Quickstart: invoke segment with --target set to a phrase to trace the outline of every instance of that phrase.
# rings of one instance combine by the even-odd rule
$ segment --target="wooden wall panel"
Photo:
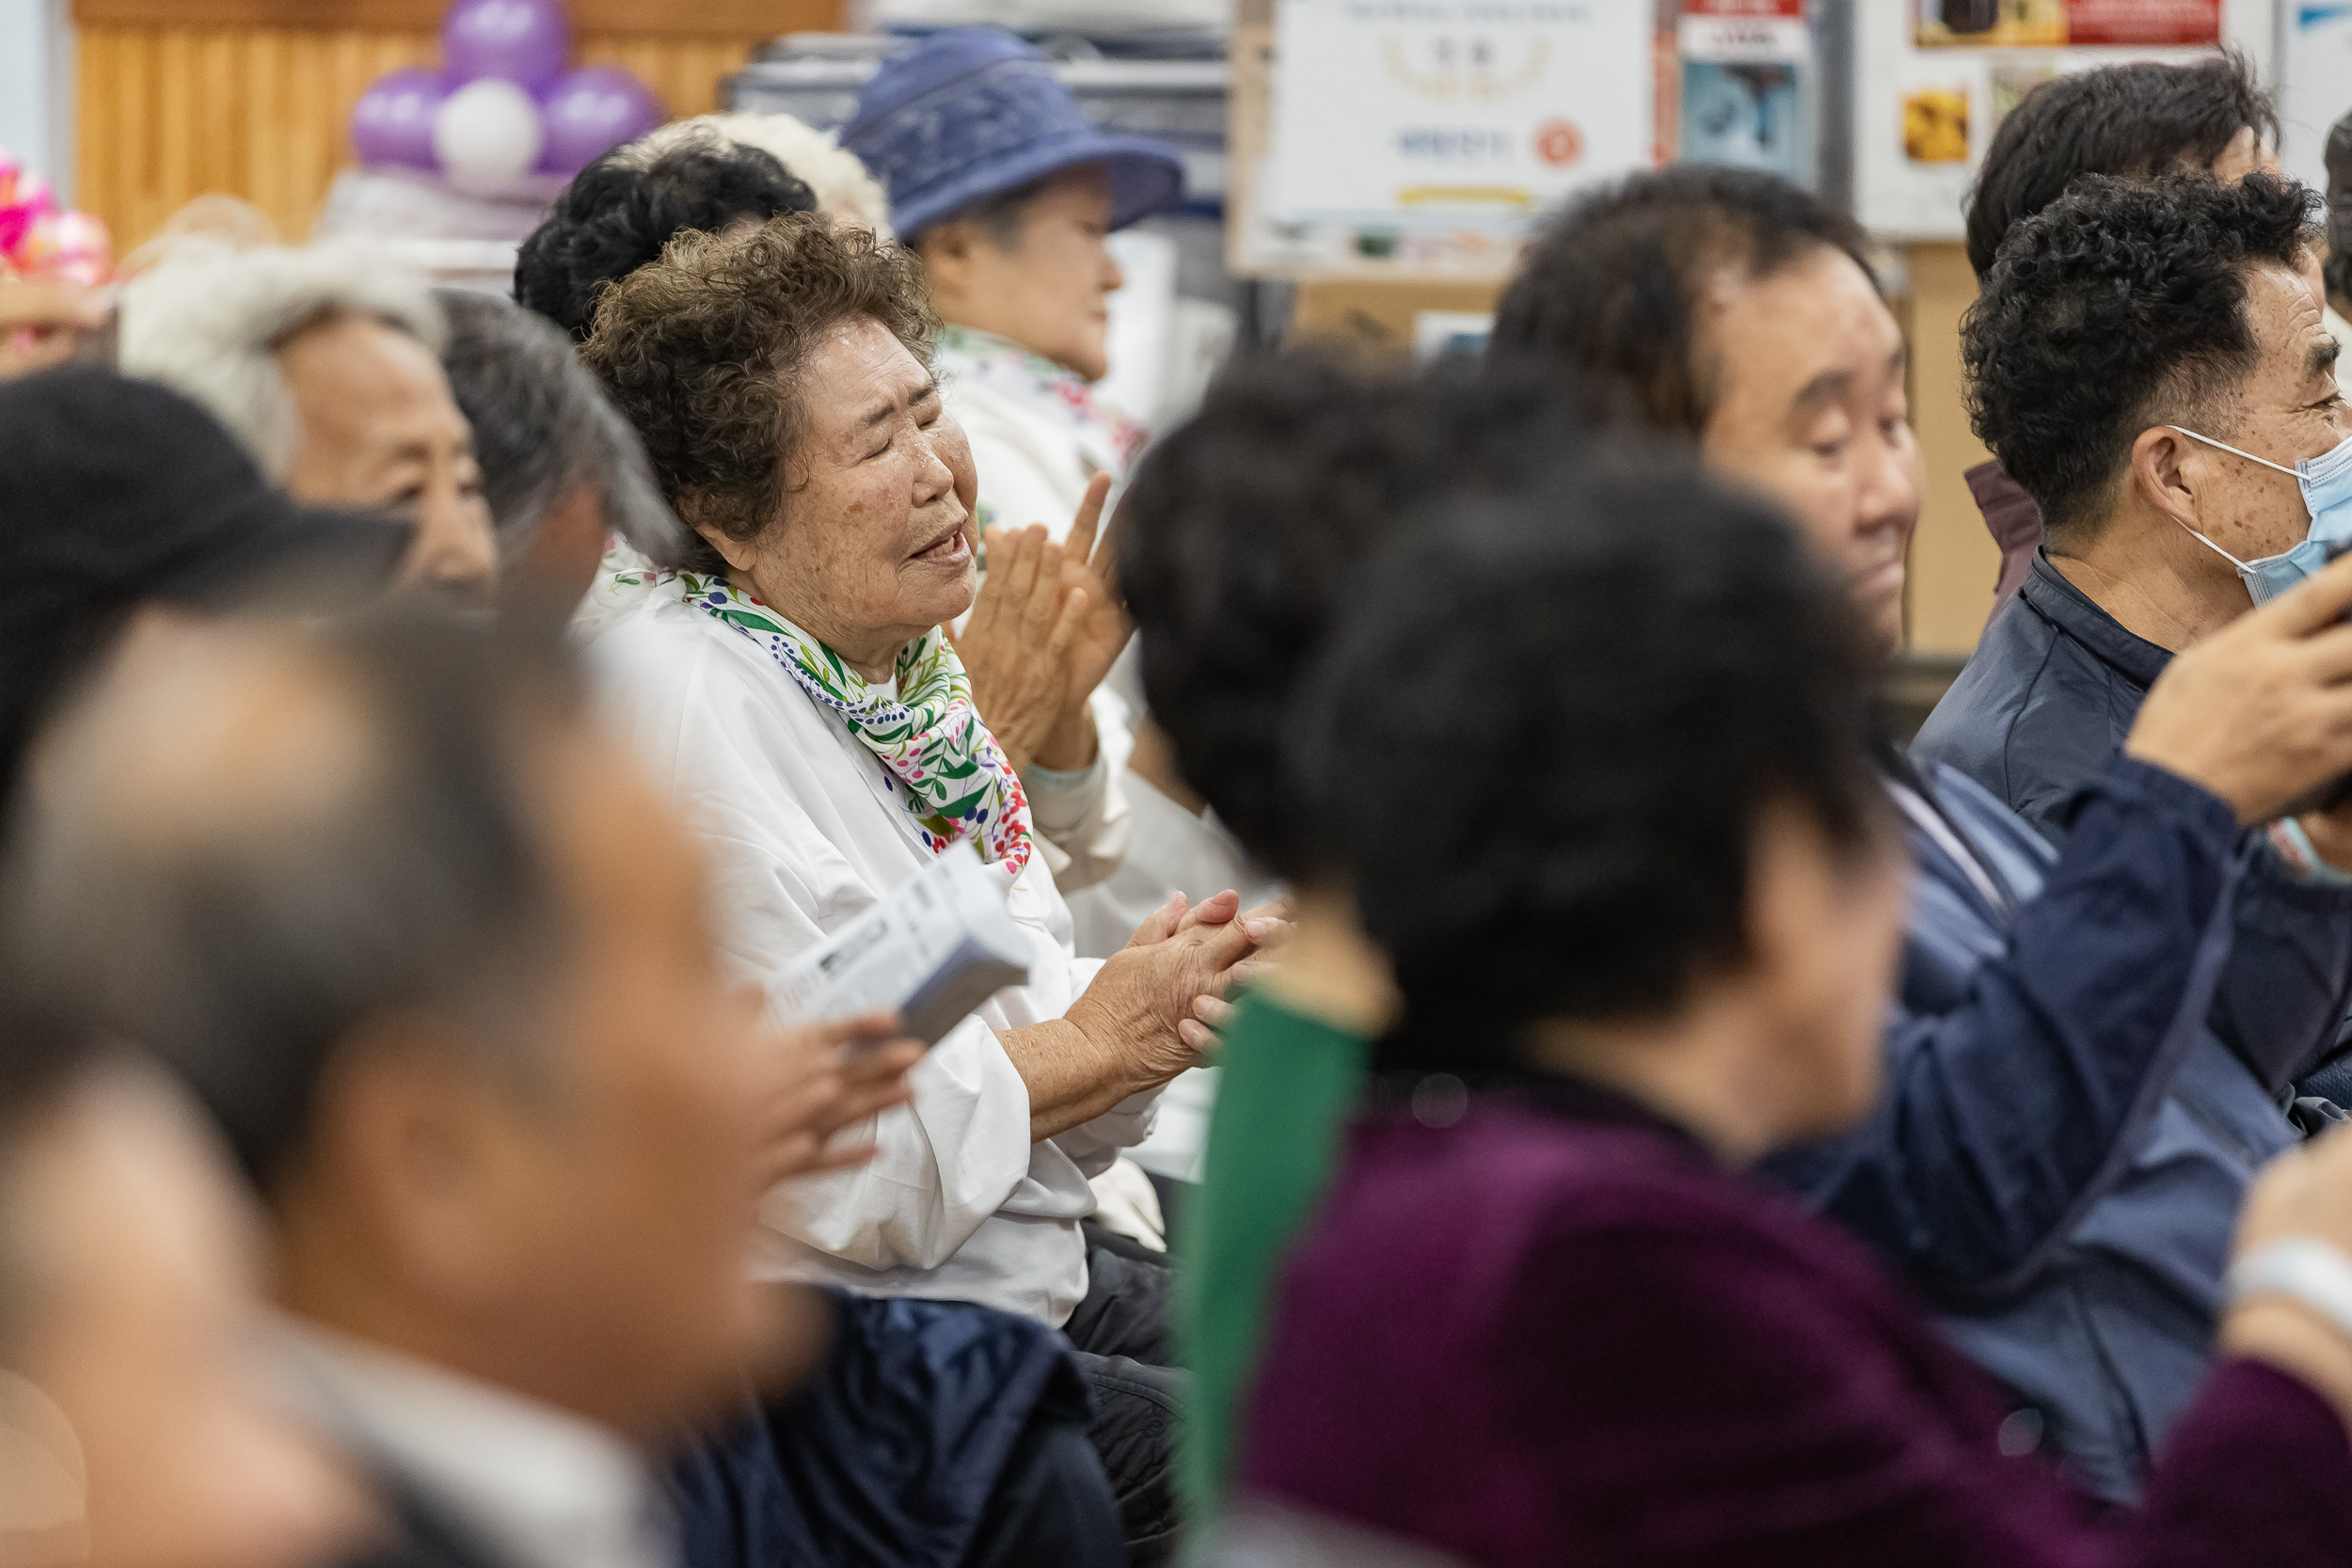
[[[328,184],[349,157],[344,126],[366,86],[388,70],[437,58],[434,31],[232,25],[159,25],[84,23],[77,31],[76,199],[109,224],[120,253],[141,243],[187,201],[207,192],[226,192],[261,206],[289,241],[306,236]],[[650,85],[674,116],[696,115],[715,108],[718,83],[771,33],[723,37],[583,33],[575,53],[580,63],[624,64]]]
[[[1960,317],[1976,297],[1976,283],[1962,245],[1915,244],[1905,250],[1911,287],[1910,320],[1912,416],[1926,472],[1922,516],[1910,551],[1909,620],[1911,648],[1920,654],[1963,656],[1973,649],[1992,608],[2000,555],[1961,475],[1990,455],[1970,429],[1964,404],[1959,331]]]

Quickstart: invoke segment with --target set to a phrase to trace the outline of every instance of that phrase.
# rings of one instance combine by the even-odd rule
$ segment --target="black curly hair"
[[[2207,172],[2239,132],[2249,129],[2276,143],[2280,130],[2276,107],[2243,56],[2233,52],[2190,63],[2127,62],[2065,74],[2035,87],[2006,118],[1993,137],[1966,209],[1966,252],[1979,280],[1984,279],[2008,231],[2018,221],[2050,205],[2081,175],[2096,173],[2142,180],[2164,174]]]
[[[1889,844],[1885,797],[1870,760],[1872,654],[1842,590],[1790,525],[1764,502],[1615,442],[1533,470],[1507,495],[1444,497],[1441,525],[1396,533],[1299,688],[1284,730],[1286,768],[1355,895],[1367,931],[1394,959],[1409,1023],[1380,1046],[1383,1068],[1453,1071],[1510,1066],[1523,1026],[1537,1020],[1640,1018],[1674,1007],[1698,977],[1744,956],[1750,841],[1761,812],[1778,803],[1795,807],[1835,849],[1863,857]]]
[[[1625,389],[1635,410],[1651,428],[1697,435],[1710,418],[1718,388],[1697,344],[1700,292],[1716,270],[1734,266],[1758,280],[1824,246],[1836,247],[1871,276],[1866,234],[1854,221],[1783,179],[1760,171],[1689,165],[1634,174],[1572,200],[1544,231],[1499,305],[1488,353],[1496,362],[1529,356],[1552,359]]]
[[[2246,271],[2263,263],[2297,268],[2313,239],[2316,196],[2301,184],[2257,174],[2226,187],[2208,175],[2169,176],[2147,182],[2085,175],[2063,198],[2012,228],[1961,328],[1971,424],[2010,475],[2040,505],[2052,544],[2076,546],[2094,536],[2137,436],[2153,423],[2184,423],[2225,440],[2231,433],[2226,395],[2255,365],[2259,352],[2246,316]]]
[[[1419,498],[1449,483],[1471,492],[1506,483],[1544,454],[1576,449],[1611,405],[1556,365],[1482,374],[1471,364],[1446,363],[1411,382],[1326,353],[1295,351],[1237,358],[1219,375],[1197,414],[1149,451],[1131,481],[1117,516],[1120,581],[1139,634],[1144,682],[1152,716],[1171,740],[1180,771],[1259,862],[1295,880],[1315,874],[1311,836],[1274,763],[1292,689],[1366,560]]]
[[[734,144],[712,135],[685,141],[648,160],[642,150],[628,145],[604,154],[576,176],[517,255],[514,292],[516,301],[553,321],[576,341],[587,341],[596,309],[604,286],[656,260],[669,241],[683,230],[718,232],[739,221],[764,222],[781,214],[817,211],[818,203],[810,188],[764,150]]]

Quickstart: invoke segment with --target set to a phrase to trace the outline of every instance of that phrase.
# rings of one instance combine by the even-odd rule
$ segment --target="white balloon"
[[[452,185],[487,191],[509,185],[535,166],[545,140],[538,104],[521,86],[499,78],[481,78],[460,87],[446,98],[436,114],[432,134],[436,154]]]

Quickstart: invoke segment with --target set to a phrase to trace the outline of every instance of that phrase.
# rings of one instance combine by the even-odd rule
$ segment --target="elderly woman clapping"
[[[746,972],[767,982],[953,843],[969,840],[1009,886],[1009,911],[1030,939],[1029,976],[947,1035],[913,1076],[914,1104],[874,1129],[882,1152],[866,1170],[826,1180],[790,1223],[794,1244],[779,1270],[863,1291],[977,1300],[1063,1325],[1081,1350],[1165,1362],[1161,1270],[1089,1247],[1078,1224],[1092,1209],[1087,1179],[1147,1132],[1156,1091],[1209,1041],[1193,1012],[1275,928],[1264,917],[1237,918],[1230,896],[1164,910],[1101,968],[1071,958],[1069,916],[1036,845],[1022,785],[973,708],[965,672],[940,626],[972,605],[975,575],[970,462],[928,364],[930,325],[916,263],[905,251],[811,215],[787,214],[739,239],[690,234],[607,293],[584,355],[642,434],[663,490],[695,536],[684,558],[599,587],[605,597],[636,595],[596,641],[599,667],[714,847],[723,939]]]

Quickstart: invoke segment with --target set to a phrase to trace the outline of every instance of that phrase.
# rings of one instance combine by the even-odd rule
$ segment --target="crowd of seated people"
[[[1173,151],[1095,130],[1038,51],[993,29],[949,29],[879,71],[837,145],[772,117],[707,116],[610,152],[569,184],[522,254],[512,301],[443,290],[351,247],[167,244],[119,299],[0,285],[0,1561],[125,1568],[1009,1568],[1022,1564],[2325,1564],[2352,1531],[2352,420],[2336,389],[2317,198],[2277,171],[2274,112],[2236,60],[2106,68],[2036,88],[1997,135],[1970,221],[1982,292],[1963,330],[1970,411],[2032,529],[2017,588],[1915,745],[1891,738],[1875,693],[1898,652],[1923,482],[1905,340],[1851,219],[1770,174],[1677,166],[1607,182],[1548,216],[1505,289],[1486,350],[1408,372],[1297,346],[1240,356],[1173,428],[1145,433],[1101,402],[1112,232],[1175,199]],[[1021,975],[917,1040],[889,1012],[803,1017],[803,977],[948,856],[1001,908]],[[1178,1078],[1218,1067],[1199,1183],[1148,1182],[1129,1161]]]

